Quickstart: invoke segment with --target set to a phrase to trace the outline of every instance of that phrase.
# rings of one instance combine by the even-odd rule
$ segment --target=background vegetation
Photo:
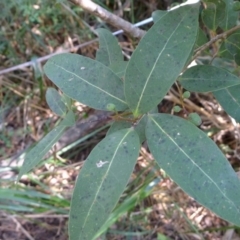
[[[42,166],[24,177],[18,184],[14,183],[25,153],[33,144],[48,132],[59,119],[48,108],[45,98],[46,88],[53,85],[43,74],[42,67],[48,55],[57,52],[70,50],[88,57],[94,58],[98,46],[94,30],[99,27],[105,27],[113,31],[117,30],[98,19],[84,12],[79,8],[63,0],[58,1],[36,0],[7,1],[2,0],[0,4],[2,11],[0,17],[1,26],[0,31],[0,56],[1,60],[0,73],[0,185],[0,239],[67,239],[67,219],[73,185],[80,168],[89,153],[99,140],[103,138],[107,130],[107,118],[102,114],[77,103],[75,111],[79,113],[78,125],[68,131],[48,156]],[[100,239],[240,239],[239,230],[220,219],[187,196],[155,165],[151,156],[146,149],[142,147],[140,156],[130,182],[117,206],[105,226],[106,231]],[[224,152],[235,169],[239,169],[239,127],[221,108],[211,94],[193,94],[187,102],[187,107],[199,113],[203,121],[201,127],[219,146]],[[132,23],[138,22],[151,16],[152,11],[159,9],[165,10],[173,2],[169,1],[142,0],[116,1],[95,1],[95,2]],[[159,107],[160,112],[170,112],[179,99],[178,89],[174,86]],[[118,37],[126,58],[130,56],[138,42],[125,34]],[[3,70],[16,66],[15,70],[4,73]],[[147,30],[152,24],[148,24],[142,28]]]

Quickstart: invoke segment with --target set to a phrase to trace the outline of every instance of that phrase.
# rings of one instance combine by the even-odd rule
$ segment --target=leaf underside
[[[200,203],[208,208],[224,219],[237,225],[240,226],[240,183],[235,172],[223,154],[211,139],[204,133],[191,123],[181,118],[166,114],[157,114],[153,115],[149,115],[149,120],[146,129],[146,135],[149,147],[155,159],[161,168],[186,192]]]
[[[44,70],[49,79],[55,83],[67,96],[91,107],[96,109],[103,110],[107,110],[107,105],[110,103],[114,104],[117,111],[121,111],[126,109],[127,107],[125,100],[123,89],[123,83],[121,79],[116,75],[107,67],[101,63],[97,61],[91,59],[77,54],[66,53],[57,55],[48,60],[44,67]]]
[[[140,147],[139,139],[137,133],[132,129],[125,129],[112,133],[100,142],[91,152],[79,174],[75,187],[72,199],[71,206],[69,224],[69,234],[71,240],[89,240],[93,239],[96,233],[108,218],[109,215],[115,206],[126,186],[132,172],[138,156]]]
[[[124,89],[127,102],[130,108],[133,112],[134,116],[138,116],[151,110],[161,101],[177,78],[187,61],[195,42],[198,30],[198,12],[199,4],[192,4],[167,13],[160,20],[155,23],[142,39],[133,54],[128,64],[125,75]]]

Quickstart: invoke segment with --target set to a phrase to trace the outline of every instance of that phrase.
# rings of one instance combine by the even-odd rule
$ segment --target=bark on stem
[[[96,16],[97,16],[108,23],[118,28],[123,30],[123,31],[136,38],[142,38],[145,33],[145,31],[138,28],[133,25],[127,21],[123,20],[123,19],[109,12],[103,8],[93,2],[89,0],[68,0],[75,4],[79,6],[86,11]]]

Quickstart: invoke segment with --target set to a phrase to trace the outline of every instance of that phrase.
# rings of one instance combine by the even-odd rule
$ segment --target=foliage
[[[187,69],[195,50],[207,39],[202,31],[198,36],[199,28],[199,3],[179,7],[173,11],[164,12],[158,11],[154,13],[154,24],[139,43],[130,60],[126,63],[123,59],[120,49],[115,38],[107,30],[99,29],[100,48],[97,54],[97,61],[75,54],[63,54],[52,57],[44,67],[45,73],[61,90],[66,95],[60,96],[53,90],[47,91],[47,96],[49,107],[63,118],[62,122],[28,152],[18,178],[36,166],[44,155],[56,141],[63,130],[74,123],[74,118],[71,109],[71,98],[97,109],[112,112],[114,122],[107,135],[92,151],[81,170],[76,183],[71,203],[69,226],[70,240],[85,239],[94,239],[103,224],[107,221],[110,214],[124,190],[136,162],[141,143],[146,139],[150,150],[159,166],[185,191],[200,203],[210,209],[224,219],[240,227],[240,182],[230,164],[215,143],[195,125],[201,124],[201,118],[195,113],[188,113],[185,119],[173,115],[161,113],[154,113],[156,107],[162,100],[176,80],[188,91],[203,92],[212,92],[228,113],[238,121],[240,120],[239,107],[239,92],[240,80],[236,75],[221,67],[212,66],[213,61]],[[201,13],[202,21],[212,34],[216,34],[217,28],[226,31],[235,26],[238,16],[232,6],[233,1],[225,1],[205,0],[205,9]],[[238,65],[238,38],[233,33],[224,40],[225,50],[229,52],[228,57]],[[184,110],[184,99],[190,96],[190,92],[185,92],[181,98],[182,105],[175,112]]]

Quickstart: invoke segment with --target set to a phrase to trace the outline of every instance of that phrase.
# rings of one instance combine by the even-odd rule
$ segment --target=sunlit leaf
[[[156,114],[154,115],[149,115],[149,120],[146,129],[146,135],[149,148],[155,159],[161,168],[185,191],[197,201],[214,212],[222,218],[239,226],[240,226],[240,183],[236,174],[228,161],[220,150],[210,138],[203,132],[191,123],[181,118],[166,114]]]
[[[99,143],[91,152],[79,174],[75,187],[72,199],[71,206],[69,224],[69,234],[71,240],[91,240],[100,228],[105,222],[119,199],[129,179],[132,172],[138,156],[140,147],[139,140],[137,133],[131,128],[112,133]]]
[[[48,105],[53,112],[60,116],[62,116],[67,112],[67,108],[63,101],[62,102],[62,97],[55,88],[48,88],[46,92],[46,100],[48,104]]]
[[[27,152],[25,157],[24,162],[21,168],[18,176],[18,180],[25,174],[31,170],[40,163],[45,155],[59,139],[63,133],[66,128],[71,126],[74,124],[73,113],[70,111],[60,123],[38,142],[32,149]]]
[[[99,38],[99,48],[96,55],[96,60],[102,63],[107,66],[109,66],[115,63],[117,63],[123,61],[123,56],[122,51],[115,36],[109,31],[105,29],[101,28],[96,30],[98,34]]]
[[[213,66],[205,65],[197,65],[186,70],[183,75],[179,78],[179,80],[182,86],[186,89],[190,91],[201,92],[208,92],[215,91],[226,88],[232,86],[240,84],[240,78],[228,71],[223,68],[218,68]]]
[[[177,78],[189,57],[196,39],[198,28],[198,12],[199,4],[194,4],[181,7],[164,15],[160,20],[155,23],[142,39],[138,45],[131,58],[126,69],[124,85],[126,99],[130,108],[136,117],[147,112],[157,105],[161,101]]]
[[[97,109],[103,110],[107,110],[106,108],[108,103],[113,103],[118,111],[125,110],[127,107],[124,97],[123,86],[122,80],[118,76],[113,73],[113,71],[101,63],[97,61],[91,59],[77,54],[66,53],[57,55],[48,60],[44,67],[44,70],[46,74],[67,96],[91,107]]]
[[[235,86],[221,90],[213,92],[213,93],[215,97],[226,112],[238,122],[240,122],[240,85],[236,85],[238,86]]]

